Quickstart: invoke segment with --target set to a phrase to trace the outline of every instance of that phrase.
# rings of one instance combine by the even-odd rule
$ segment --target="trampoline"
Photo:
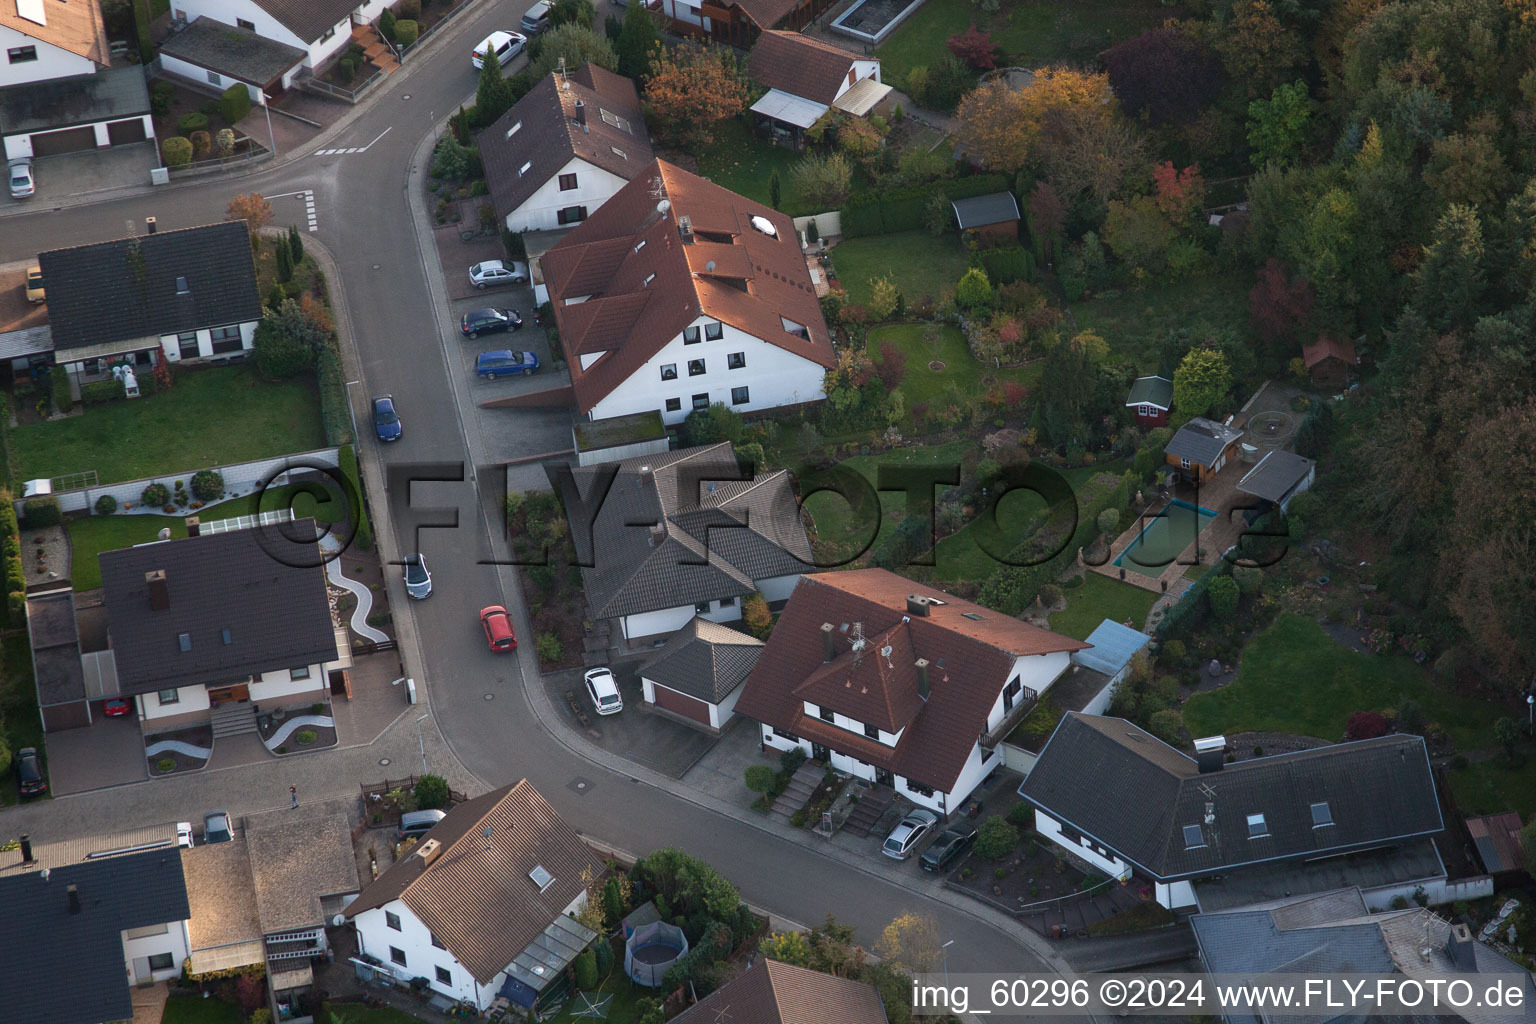
[[[688,952],[688,943],[680,928],[659,921],[636,928],[627,940],[625,950],[625,973],[637,984],[653,988],[659,987],[668,968]]]

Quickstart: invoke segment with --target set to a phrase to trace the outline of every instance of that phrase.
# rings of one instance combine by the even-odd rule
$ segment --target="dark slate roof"
[[[6,956],[0,959],[0,1001],[7,1019],[45,1024],[90,1024],[132,1018],[133,1008],[124,969],[122,930],[187,920],[190,913],[179,851],[175,846],[51,868],[46,882],[39,870],[0,878],[0,918],[6,922]],[[82,906],[80,913],[70,913],[67,886],[76,885]]]
[[[956,200],[952,203],[957,219],[958,225],[962,230],[1016,221],[1020,219],[1019,207],[1011,192],[1004,191],[985,195]]]
[[[763,642],[729,627],[696,617],[645,663],[641,670],[641,676],[665,687],[716,705],[731,694],[745,679],[755,665],[764,646]]]
[[[1276,449],[1270,451],[1238,481],[1237,487],[1239,491],[1276,503],[1283,501],[1313,470],[1314,461],[1288,451]]]
[[[813,569],[810,547],[787,472],[779,470],[742,481],[731,444],[723,443],[637,457],[620,462],[606,499],[595,509],[583,507],[586,501],[596,502],[597,486],[614,464],[576,469],[568,482],[576,485],[579,494],[561,493],[580,560],[592,566],[581,571],[593,620],[754,594],[757,580],[797,574]],[[657,544],[650,523],[661,523],[666,531]]]
[[[243,220],[41,252],[39,261],[48,284],[48,308],[56,351],[259,320],[262,314],[248,228]],[[177,278],[185,278],[189,294],[178,294]]]
[[[1147,376],[1135,379],[1125,402],[1126,406],[1150,405],[1165,411],[1172,408],[1173,386],[1171,380],[1158,376]]]
[[[1242,437],[1242,431],[1203,417],[1195,417],[1178,430],[1165,449],[1166,454],[1178,458],[1187,458],[1193,463],[1206,466],[1212,465],[1226,449]]]
[[[142,66],[131,65],[117,68],[105,68],[92,75],[53,79],[0,89],[0,122],[7,136],[83,125],[150,114],[150,104]],[[55,280],[48,281],[50,311]]]
[[[306,51],[246,29],[226,24],[200,15],[185,28],[166,39],[158,49],[161,53],[257,86],[265,86],[281,78],[284,73],[307,57]]]
[[[85,695],[84,676],[81,664],[72,590],[64,590],[30,597],[26,601],[27,623],[31,640],[34,673],[39,704],[45,706],[83,699]]]
[[[136,694],[189,685],[236,680],[254,673],[335,660],[336,646],[313,519],[302,519],[290,524],[159,542],[106,552],[99,556],[112,645],[121,693]],[[145,574],[157,570],[166,570],[170,607],[160,612],[150,608]],[[190,650],[182,652],[179,637],[190,636]],[[230,642],[225,643],[221,633],[230,630]],[[286,538],[305,537],[302,543]]]
[[[356,5],[349,0],[255,0],[255,4],[309,45],[318,41],[324,33],[348,18],[351,11]]]
[[[733,1024],[886,1024],[887,1019],[879,993],[872,985],[761,957],[750,969],[674,1018],[677,1024],[716,1024],[725,1020]]]
[[[1065,716],[1018,791],[1030,802],[1160,879],[1196,878],[1240,866],[1361,850],[1439,833],[1443,826],[1424,741],[1418,736],[1390,736],[1241,761],[1209,774],[1199,774],[1195,761],[1123,719],[1073,714]],[[1332,824],[1314,828],[1314,803],[1326,803]],[[1182,829],[1199,825],[1203,845],[1188,850]],[[1263,815],[1265,835],[1250,839],[1249,815]],[[1126,793],[1139,794],[1135,802],[1123,799]]]

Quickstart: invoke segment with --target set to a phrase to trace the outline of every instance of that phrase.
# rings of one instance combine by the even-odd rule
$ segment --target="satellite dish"
[[[342,914],[337,914],[332,917],[331,921],[332,927],[341,927],[345,922],[345,916]]]
[[[712,273],[716,268],[716,262],[710,259],[705,266],[705,271],[708,273]]]
[[[665,215],[670,208],[670,203],[668,199],[663,199],[658,202],[656,209],[658,214]]]

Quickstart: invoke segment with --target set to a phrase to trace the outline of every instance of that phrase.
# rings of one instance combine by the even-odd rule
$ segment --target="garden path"
[[[356,597],[357,603],[350,620],[350,628],[360,636],[377,643],[387,642],[390,638],[384,633],[368,624],[367,620],[372,608],[372,594],[370,588],[343,575],[338,557],[331,557],[326,563],[327,577],[332,583],[349,591]],[[329,555],[335,554],[335,548],[339,546],[335,538],[328,535],[320,540],[321,548]]]
[[[317,715],[300,715],[288,720],[274,732],[272,736],[263,741],[269,750],[274,750],[286,743],[289,736],[300,728],[306,726],[319,726],[327,728],[334,728],[335,724],[333,719],[329,716]]]

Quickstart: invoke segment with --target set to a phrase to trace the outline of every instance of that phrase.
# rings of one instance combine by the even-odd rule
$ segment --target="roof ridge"
[[[480,814],[462,834],[443,850],[441,854],[430,864],[423,863],[415,875],[400,890],[394,898],[403,901],[406,895],[421,879],[425,877],[433,866],[446,862],[450,854],[471,837],[472,833],[478,834],[474,827],[482,822],[506,799],[527,781],[526,777],[516,783],[507,784],[497,799],[489,801],[484,813]],[[419,852],[421,846],[416,846],[406,855],[407,861]],[[499,790],[492,790],[474,799],[485,799],[497,793]]]

